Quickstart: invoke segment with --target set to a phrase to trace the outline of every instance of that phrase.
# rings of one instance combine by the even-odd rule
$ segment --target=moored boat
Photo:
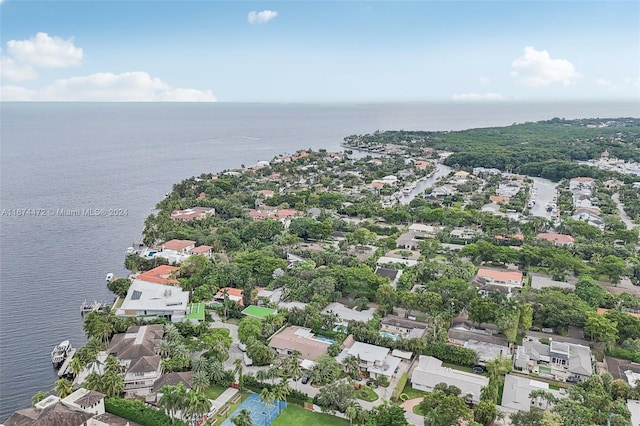
[[[67,356],[71,348],[71,344],[67,339],[56,346],[53,350],[51,354],[51,360],[54,365],[59,365],[63,363]]]
[[[106,277],[106,282],[109,283],[113,280],[114,276],[114,274],[112,273],[108,273]]]

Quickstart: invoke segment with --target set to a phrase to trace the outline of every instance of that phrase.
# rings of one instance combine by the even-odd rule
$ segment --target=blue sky
[[[0,0],[0,33],[2,52],[2,100],[97,100],[273,102],[546,101],[640,100],[640,1],[348,1],[122,1],[54,1]]]

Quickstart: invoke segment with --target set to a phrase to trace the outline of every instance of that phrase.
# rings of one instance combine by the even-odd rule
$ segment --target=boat
[[[114,276],[114,274],[112,273],[108,273],[106,277],[106,282],[109,283],[113,280]]]
[[[67,357],[68,354],[71,349],[71,345],[69,341],[65,340],[56,346],[53,350],[51,354],[51,360],[54,365],[59,365],[63,363]]]

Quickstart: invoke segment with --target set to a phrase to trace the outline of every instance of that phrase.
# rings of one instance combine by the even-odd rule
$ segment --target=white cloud
[[[615,90],[618,87],[611,81],[603,78],[599,78],[597,79],[596,80],[596,84],[602,87],[604,87]]]
[[[480,83],[483,85],[488,85],[491,81],[491,79],[483,75],[482,74],[479,78]]]
[[[2,56],[0,59],[0,75],[2,79],[13,81],[22,81],[37,79],[37,72],[30,65],[16,62],[13,58]]]
[[[33,101],[38,100],[36,92],[22,87],[16,86],[4,85],[6,86],[0,86],[0,101]]]
[[[452,100],[456,101],[469,102],[485,102],[504,101],[508,99],[501,94],[488,92],[484,94],[474,93],[469,93],[457,94],[452,97]]]
[[[530,86],[544,86],[555,83],[560,82],[567,86],[574,79],[580,76],[572,63],[564,59],[552,59],[546,50],[537,51],[534,47],[529,46],[524,48],[524,55],[516,59],[512,63],[512,76],[520,79],[526,84]]]
[[[278,15],[278,11],[265,10],[260,12],[252,11],[248,13],[248,24],[254,24],[265,23],[273,19]]]
[[[2,99],[6,101],[27,101],[31,100],[44,101],[137,101],[141,102],[154,101],[209,102],[217,101],[212,92],[208,90],[204,91],[193,89],[173,89],[168,84],[157,78],[152,78],[147,72],[129,72],[120,74],[102,73],[57,80],[52,84],[40,90],[34,91],[14,86],[2,86]]]
[[[49,68],[57,68],[78,65],[82,59],[83,55],[83,50],[73,45],[73,39],[64,40],[58,37],[51,37],[47,33],[39,32],[33,38],[26,40],[11,40],[7,42],[7,50],[11,57],[18,62],[38,67]]]

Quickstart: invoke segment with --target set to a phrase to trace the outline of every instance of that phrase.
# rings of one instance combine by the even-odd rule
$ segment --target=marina
[[[85,316],[84,315],[90,312],[104,312],[109,305],[107,302],[99,301],[94,300],[92,303],[88,303],[86,299],[81,305],[80,310],[81,315]]]

